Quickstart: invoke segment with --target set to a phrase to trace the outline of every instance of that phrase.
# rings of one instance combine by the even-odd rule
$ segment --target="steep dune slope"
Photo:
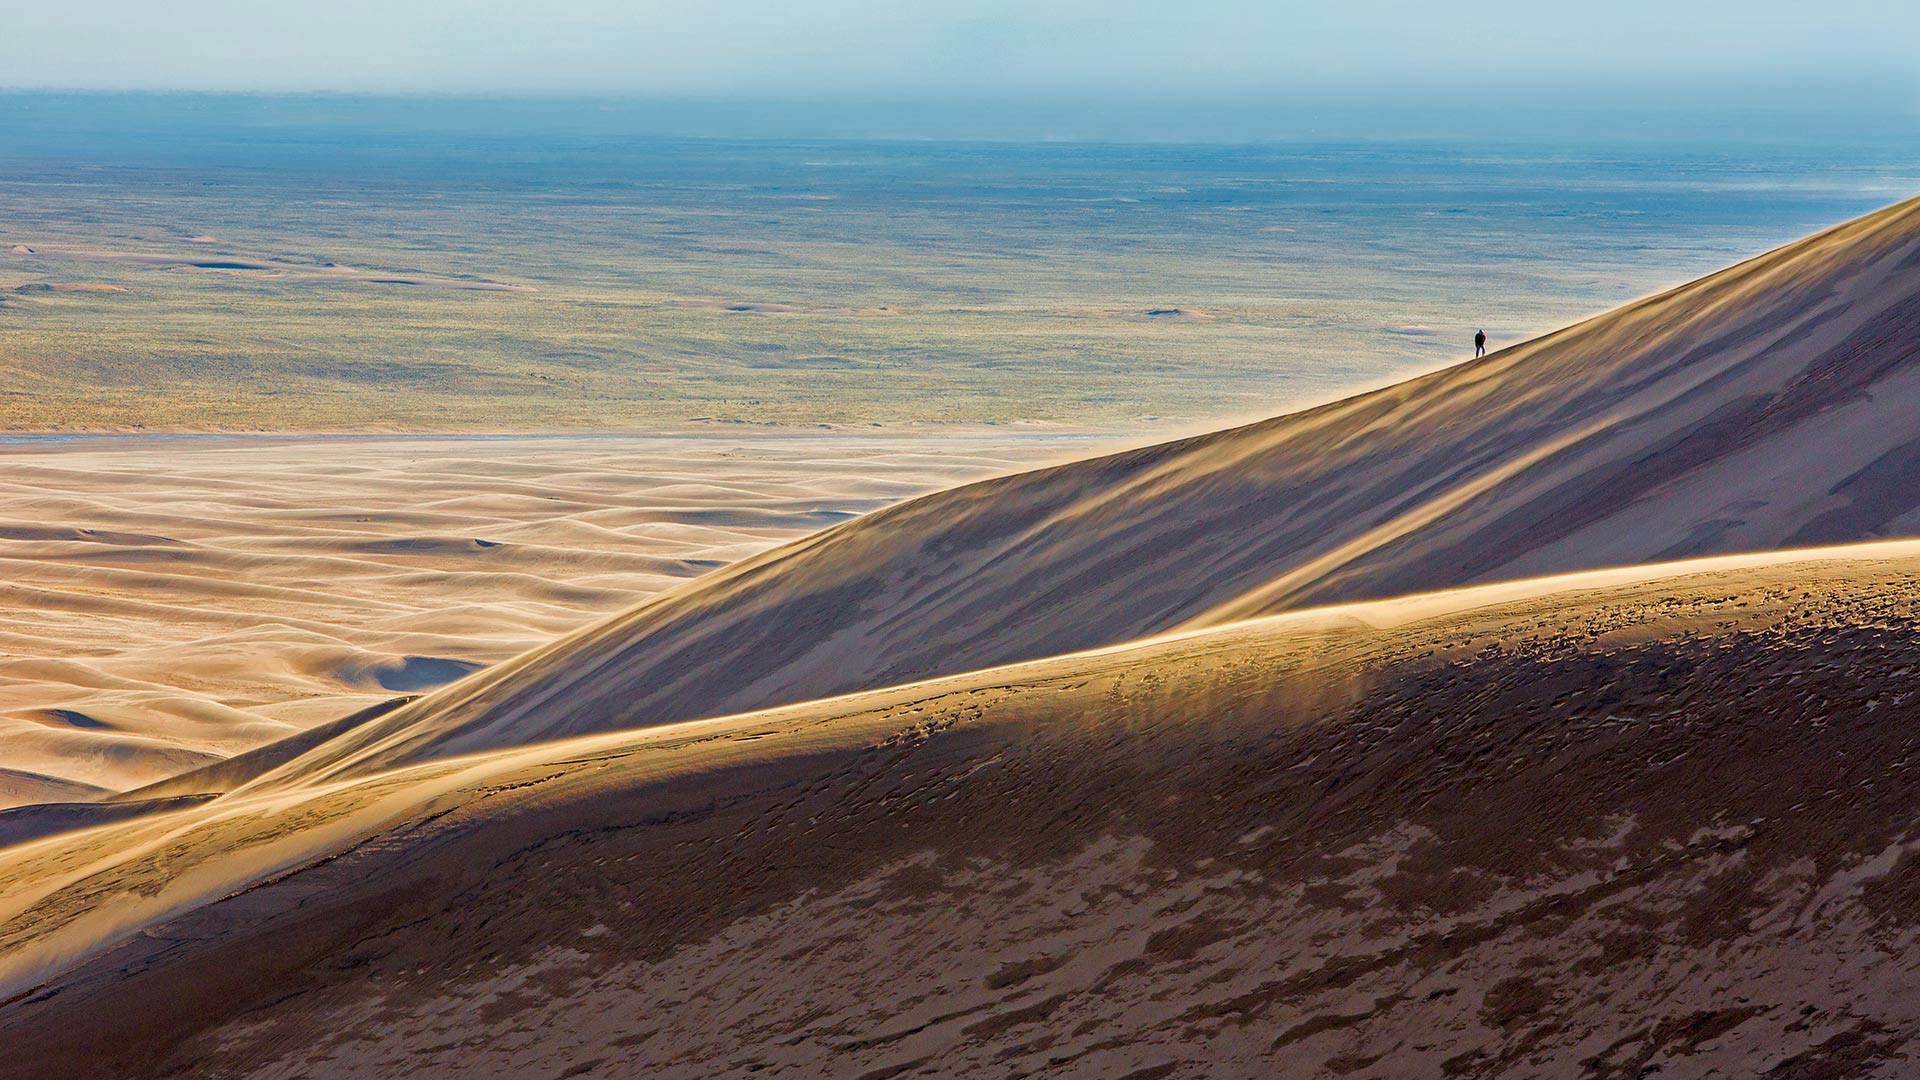
[[[1299,414],[1210,435],[963,487],[880,512],[737,565],[363,727],[288,767],[281,779],[314,778],[574,734],[721,714],[1125,641],[1185,625],[1206,625],[1268,612],[1598,566],[1910,534],[1920,527],[1920,363],[1920,201],[1914,199],[1688,285],[1473,363]]]
[[[11,1065],[35,1076],[595,1075],[1510,1076],[1902,1076],[1920,1029],[1920,895],[1919,724],[1920,542],[1612,571],[1305,612],[801,706],[430,763],[358,781],[215,801],[0,852],[0,1039]]]

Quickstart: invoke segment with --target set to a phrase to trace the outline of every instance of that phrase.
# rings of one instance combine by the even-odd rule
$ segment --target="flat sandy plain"
[[[1163,417],[1197,425],[1266,416],[1466,359],[1475,327],[1505,346],[1879,206],[1920,187],[1920,159],[1910,141],[1877,148],[1752,146],[1699,141],[1681,147],[1309,142],[1259,146],[740,141],[629,136],[599,127],[605,112],[453,128],[394,104],[0,94],[0,429],[22,431],[664,431],[705,418],[786,424],[1040,421],[1084,429],[1129,430]]]
[[[748,436],[538,439],[107,439],[0,444],[0,805],[82,798],[151,781],[402,694],[418,692],[534,647],[714,568],[907,496],[1085,450],[1090,438],[945,433],[934,436]]]

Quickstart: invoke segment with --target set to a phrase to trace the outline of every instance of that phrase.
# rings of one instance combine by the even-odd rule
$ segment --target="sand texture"
[[[463,680],[106,800],[28,807],[0,829],[0,1045],[35,1076],[681,1076],[1894,1077],[1909,1075],[1920,1016],[1916,670],[1920,670],[1920,541],[1910,537],[1919,505],[1920,202],[1915,200],[1475,364],[1249,427],[988,480],[895,505],[752,555]]]
[[[42,1076],[648,1075],[1579,1076],[1902,1075],[1920,984],[1904,953],[1920,944],[1911,852],[1920,839],[1909,775],[1916,763],[1911,694],[1920,543],[1840,549],[1813,560],[1736,558],[1304,613],[815,704],[421,765],[345,784],[228,798],[5,850],[1,1039]]]
[[[1676,290],[1474,362],[1380,391],[1242,428],[980,483],[909,502],[734,565],[418,705],[405,708],[317,751],[356,771],[549,738],[734,712],[1132,640],[1149,634],[1330,602],[1393,596],[1480,582],[1687,557],[1911,535],[1920,521],[1920,430],[1920,199],[1855,221]]]
[[[234,148],[231,129],[176,127],[159,113],[213,122],[207,99],[141,95],[130,114],[116,102],[80,94],[55,107],[1,99],[8,167],[0,176],[0,431],[669,432],[702,419],[795,425],[1042,422],[1079,429],[1184,430],[1267,416],[1465,359],[1476,326],[1504,345],[1688,279],[1882,203],[1920,176],[1920,149],[1899,143],[1866,155],[1813,146],[1643,146],[1630,160],[1598,147],[1552,155],[1489,140],[1155,147],[905,140],[856,143],[627,138],[516,121],[416,139],[387,135],[387,104],[272,102],[274,136]],[[109,168],[89,158],[107,144],[123,152]]]
[[[96,797],[209,763],[400,694],[418,693],[519,653],[727,563],[919,492],[1066,453],[1056,441],[1008,436],[790,437],[748,435],[665,439],[409,440],[134,439],[0,445],[0,805]]]

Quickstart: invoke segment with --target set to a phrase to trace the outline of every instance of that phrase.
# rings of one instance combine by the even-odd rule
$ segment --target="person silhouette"
[[[1484,330],[1478,330],[1474,336],[1475,354],[1475,358],[1485,355],[1487,337]]]

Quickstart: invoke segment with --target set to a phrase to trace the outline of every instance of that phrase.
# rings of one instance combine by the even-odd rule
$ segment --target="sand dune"
[[[1907,774],[1915,764],[1910,695],[1920,542],[1615,571],[1294,614],[801,706],[430,763],[347,783],[213,800],[0,851],[0,1039],[36,1076],[561,1075],[931,1074],[1391,1076],[1899,1075],[1920,999],[1920,978],[1902,958],[1920,933],[1910,865],[1920,828]]]
[[[763,434],[721,438],[510,440],[96,440],[11,443],[0,451],[0,807],[86,797],[145,784],[294,733],[395,695],[431,688],[526,650],[721,565],[915,493],[1061,454],[1061,440],[1008,437],[784,437]]]
[[[35,1075],[904,1075],[1903,1076],[1920,1022],[1920,977],[1904,959],[1920,942],[1912,675],[1920,665],[1920,540],[1807,547],[1912,532],[1920,506],[1910,421],[1920,400],[1920,200],[1473,364],[1263,424],[973,484],[888,508],[808,506],[783,490],[652,466],[653,504],[608,498],[603,470],[573,486],[501,472],[490,489],[415,493],[399,532],[308,550],[299,515],[259,504],[251,559],[368,563],[420,587],[501,548],[451,520],[489,505],[526,513],[530,561],[477,571],[524,612],[659,566],[573,546],[604,528],[684,544],[707,528],[754,552],[614,617],[447,686],[123,793],[0,816],[0,1045]],[[349,671],[369,689],[450,672],[405,658],[460,656],[409,648],[357,669],[306,609],[313,581],[242,573],[204,594],[284,607],[285,669]],[[164,607],[179,589],[170,554],[76,564],[33,550],[76,598]],[[179,509],[86,527],[34,517],[14,543],[153,554],[187,542]],[[142,736],[74,706],[39,705],[20,719],[70,755]],[[35,673],[90,667],[101,692],[139,685],[141,672],[47,657]],[[359,619],[397,633],[403,599],[379,587]],[[822,525],[821,510],[871,513],[770,550],[784,529]],[[177,712],[211,731],[232,723],[218,701]],[[551,534],[538,529],[540,491],[562,486]],[[549,581],[529,571],[556,559],[585,576]],[[247,499],[211,482],[195,499]]]
[[[392,714],[316,751],[298,775],[337,775],[544,739],[752,709],[1086,648],[1315,604],[1398,595],[1478,582],[1683,557],[1909,535],[1920,525],[1919,442],[1911,422],[1920,402],[1920,203],[1914,199],[1693,283],[1478,361],[1330,405],[1237,429],[963,487],[910,502],[736,564],[567,640]]]

